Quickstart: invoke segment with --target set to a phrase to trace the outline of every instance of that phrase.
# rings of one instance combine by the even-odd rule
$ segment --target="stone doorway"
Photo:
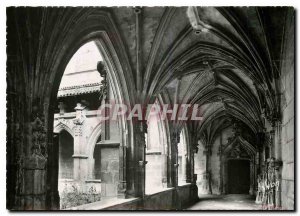
[[[228,163],[228,192],[231,194],[249,194],[250,184],[250,161],[248,160],[238,160],[234,159],[236,160],[229,160]]]

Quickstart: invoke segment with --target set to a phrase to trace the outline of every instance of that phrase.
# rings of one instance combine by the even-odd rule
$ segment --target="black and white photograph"
[[[12,4],[5,7],[5,38],[6,68],[6,79],[3,71],[2,80],[6,80],[6,87],[2,104],[6,122],[1,128],[6,135],[2,161],[6,169],[1,172],[6,185],[1,185],[6,193],[6,210],[8,214],[20,211],[122,211],[222,211],[252,211],[271,212],[296,210],[296,140],[295,136],[296,36],[296,8],[292,6],[192,6],[119,6],[104,6],[99,1],[96,6],[16,6]]]

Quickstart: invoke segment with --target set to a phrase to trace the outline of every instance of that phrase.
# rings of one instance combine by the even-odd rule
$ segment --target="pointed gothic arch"
[[[54,126],[54,128],[53,132],[56,133],[60,133],[62,130],[66,130],[72,137],[74,137],[74,133],[73,129],[69,127],[66,123],[62,122],[60,122]]]
[[[95,42],[103,58],[109,71],[108,76],[115,97],[116,103],[123,104],[134,104],[135,97],[134,88],[128,88],[134,86],[131,69],[125,49],[120,35],[112,17],[108,11],[99,11],[91,9],[84,13],[85,19],[79,20],[74,20],[74,24],[69,32],[65,32],[64,38],[59,38],[63,41],[64,45],[57,53],[58,53],[49,63],[52,67],[49,68],[47,89],[45,87],[45,100],[44,104],[47,121],[48,138],[50,142],[53,138],[53,124],[54,106],[61,78],[67,64],[75,52],[84,44],[90,41]],[[127,170],[126,156],[126,152],[130,151],[130,156],[133,157],[135,149],[134,140],[134,130],[131,121],[127,121],[124,117],[119,117],[118,121],[121,138],[120,143],[120,165],[119,180],[120,184],[118,188],[120,196],[127,197],[129,192],[132,196],[136,196],[137,190],[135,190],[136,178],[127,179],[126,174],[134,171],[132,170]],[[48,208],[54,209],[57,208],[59,200],[57,188],[57,184],[51,184],[48,198],[56,201],[47,202],[54,206]],[[48,182],[55,182],[57,178],[57,170],[48,169]],[[50,154],[48,160],[49,164],[55,164],[58,157]],[[48,152],[52,152],[52,149],[48,149]],[[131,173],[131,177],[136,174]]]
[[[257,165],[256,162],[256,151],[255,147],[242,137],[239,135],[228,139],[228,143],[222,148],[221,152],[222,152],[221,156],[222,172],[221,178],[223,178],[222,181],[223,184],[221,185],[223,194],[228,194],[229,192],[229,182],[228,173],[229,171],[228,164],[230,160],[244,160],[249,161],[250,170],[249,177],[250,178],[249,193],[250,195],[254,195],[254,193],[256,186]]]

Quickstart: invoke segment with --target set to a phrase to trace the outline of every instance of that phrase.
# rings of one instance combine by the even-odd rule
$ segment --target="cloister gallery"
[[[205,209],[205,201],[222,199],[234,202],[233,195],[252,202],[250,209],[294,210],[294,117],[294,72],[294,15],[294,9],[289,7],[34,7],[8,7],[7,15],[7,208],[13,210],[56,210],[61,209],[84,210],[198,210]]]

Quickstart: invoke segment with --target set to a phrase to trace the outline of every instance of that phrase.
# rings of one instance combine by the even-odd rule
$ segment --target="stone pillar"
[[[254,195],[255,185],[255,175],[254,177],[255,173],[254,169],[255,167],[255,161],[251,160],[250,161],[250,186],[249,193],[250,195]]]
[[[274,147],[273,153],[274,159],[273,166],[275,178],[276,189],[274,190],[275,198],[274,202],[275,204],[275,209],[280,209],[282,208],[281,203],[281,187],[282,181],[281,183],[282,163],[282,154],[281,156],[282,150],[281,134],[282,128],[282,124],[277,118],[273,123],[273,131],[272,129],[273,134],[272,143]]]
[[[210,157],[212,153],[211,150],[211,145],[207,144],[203,153],[206,155],[206,170],[204,174],[203,175],[203,191],[206,191],[207,194],[212,194],[211,179],[211,174]]]
[[[272,130],[270,132],[270,136],[271,142],[270,142],[271,144],[270,149],[270,153],[269,158],[274,157],[275,157],[275,131],[273,127]]]
[[[76,114],[76,118],[72,121],[75,125],[74,138],[74,153],[73,157],[74,165],[73,177],[75,181],[84,181],[87,179],[88,165],[88,157],[85,153],[86,144],[86,140],[84,134],[83,135],[85,116],[85,106],[79,103],[78,102],[76,108],[75,106]]]
[[[172,133],[171,142],[171,160],[172,168],[171,166],[172,172],[172,187],[177,187],[178,185],[178,166],[179,168],[178,159],[178,144],[180,140],[178,132],[174,132]]]
[[[275,190],[275,208],[280,210],[282,208],[281,191],[282,190],[281,185],[282,184],[281,180],[282,164],[283,164],[282,161],[278,160],[275,160],[274,165],[275,170],[275,174],[276,184],[278,184],[277,188]]]
[[[45,169],[47,160],[41,153],[39,147],[33,147],[33,154],[25,159],[23,169],[23,186],[20,194],[21,198],[20,197],[21,205],[24,210],[46,210],[46,184],[45,186],[46,178],[45,180],[46,175],[46,171]]]
[[[43,117],[36,117],[34,121],[30,123],[29,130],[29,139],[31,143],[30,155],[24,158],[20,161],[21,165],[21,173],[20,171],[21,184],[19,202],[20,200],[20,209],[25,210],[46,210],[46,195],[47,191],[46,180],[47,153],[47,148],[46,133],[43,120]]]
[[[197,179],[197,174],[195,174],[195,162],[194,157],[195,159],[195,153],[196,155],[198,150],[194,148],[191,151],[191,158],[190,163],[191,161],[190,170],[190,181],[191,183],[196,185]]]
[[[217,153],[219,157],[220,163],[220,182],[219,193],[222,194],[223,194],[223,180],[224,182],[223,176],[223,172],[222,157],[222,137],[220,140],[220,145],[218,151],[218,153]]]
[[[191,183],[196,185],[197,179],[197,174],[195,174],[195,162],[194,157],[195,159],[195,154],[197,154],[198,150],[198,143],[197,136],[195,132],[191,132],[191,145],[189,147],[189,164],[190,162],[189,171],[189,175],[186,182]]]
[[[127,198],[127,194],[126,191],[127,187],[126,176],[126,153],[126,146],[123,146],[122,143],[121,144],[119,147],[119,176],[118,193],[118,198]]]
[[[282,158],[282,154],[281,156],[282,150],[282,143],[281,136],[282,132],[281,134],[282,127],[281,123],[278,123],[277,128],[276,126],[275,139],[275,158],[279,160],[283,159]]]
[[[224,156],[223,155],[223,159],[222,161],[223,163],[222,167],[223,179],[223,183],[222,190],[223,194],[229,193],[228,192],[228,174],[227,172],[228,168],[227,170],[228,163]]]
[[[59,134],[55,133],[54,132],[52,139],[52,143],[48,141],[48,155],[53,155],[50,157],[48,157],[47,162],[47,185],[48,185],[47,189],[47,193],[46,202],[47,206],[46,208],[50,210],[58,210],[60,207],[59,201],[58,182],[59,159]],[[51,185],[51,187],[48,186]]]
[[[176,209],[180,209],[181,207],[181,203],[179,199],[178,184],[178,166],[179,168],[178,159],[178,145],[180,141],[180,133],[174,129],[171,135],[171,175],[172,187],[174,187],[176,192],[174,193],[173,194],[173,208]]]
[[[194,163],[195,165],[194,157],[195,153],[196,155],[198,150],[197,145],[198,145],[197,141],[197,137],[195,136],[193,136],[191,140],[192,140],[192,144],[189,148],[190,156],[189,176],[187,178],[187,183],[191,183],[190,196],[190,200],[195,202],[196,201],[199,199],[198,196],[198,188],[196,183],[197,181],[197,174],[195,174],[195,168]]]
[[[162,181],[163,188],[167,188],[168,186],[168,171],[167,167],[168,161],[168,156],[169,155],[165,154],[160,155],[162,156]]]
[[[282,206],[281,205],[281,176],[280,174],[281,170],[280,169],[282,165],[282,161],[276,160],[276,159],[272,157],[267,160],[266,167],[263,177],[262,181],[264,184],[265,192],[263,195],[263,204],[265,209],[269,209],[271,210],[278,209],[280,210]]]
[[[135,143],[137,151],[136,150],[137,167],[136,165],[137,171],[137,179],[136,186],[137,184],[136,193],[139,198],[140,197],[144,198],[145,194],[145,170],[147,162],[146,160],[145,153],[146,144],[145,139],[145,134],[147,131],[147,125],[143,122],[140,121],[135,123]]]
[[[275,191],[275,203],[276,203],[275,207],[276,209],[280,209],[282,208],[281,193],[282,187],[281,189],[282,180],[281,175],[282,177],[282,140],[281,136],[282,128],[282,123],[279,121],[278,120],[275,124],[275,138],[274,142],[275,150],[275,156],[276,160],[274,164],[275,168],[275,174],[278,185],[277,189]]]
[[[187,153],[186,162],[186,170],[185,168],[186,172],[185,170],[186,174],[185,172],[186,179],[186,183],[191,183],[192,169],[191,171],[192,167],[191,168],[192,164],[192,161],[191,161],[193,157],[193,155],[192,146],[188,145],[187,146],[187,151],[186,155]]]
[[[181,182],[186,183],[187,181],[188,175],[187,171],[188,167],[187,169],[188,163],[188,156],[186,151],[184,151],[184,154],[182,156],[182,168],[181,166],[182,172],[182,177]]]

